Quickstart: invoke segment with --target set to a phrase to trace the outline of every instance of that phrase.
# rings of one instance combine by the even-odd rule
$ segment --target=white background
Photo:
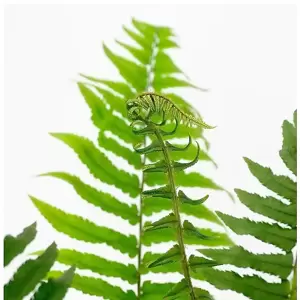
[[[72,189],[62,182],[47,178],[36,178],[35,175],[49,171],[67,171],[79,175],[88,182],[101,186],[92,179],[73,153],[67,147],[49,136],[47,132],[74,132],[96,140],[97,132],[90,120],[89,110],[81,97],[74,81],[80,72],[103,78],[118,79],[118,73],[102,52],[102,41],[120,53],[125,53],[114,44],[114,38],[126,40],[122,25],[129,25],[131,17],[157,24],[173,27],[178,36],[181,49],[171,52],[174,59],[195,84],[211,89],[208,93],[181,91],[200,111],[208,123],[216,124],[218,128],[206,134],[211,143],[211,154],[219,166],[217,170],[206,164],[202,164],[203,172],[230,190],[236,187],[263,194],[267,193],[249,173],[241,157],[246,156],[266,166],[271,166],[275,172],[290,175],[279,158],[278,153],[281,146],[281,124],[284,119],[290,119],[296,106],[296,7],[292,5],[154,5],[114,5],[34,6],[6,6],[5,17],[5,216],[4,232],[15,234],[36,219],[39,225],[38,239],[29,247],[27,252],[44,248],[55,239],[61,247],[73,247],[121,260],[125,258],[105,247],[75,242],[61,234],[56,233],[40,215],[29,200],[28,193],[70,212],[86,216],[98,224],[106,224],[111,220],[109,216],[80,201]],[[237,215],[247,214],[247,210],[233,204],[224,193],[212,193],[208,206]],[[246,247],[258,251],[270,251],[268,247],[248,239],[241,240]],[[247,299],[234,293],[218,292],[214,290],[217,300],[227,298],[234,300]],[[72,290],[65,299],[90,299],[94,298]],[[128,233],[135,232],[119,219],[109,224],[113,229],[122,226]],[[21,257],[7,270],[6,278],[10,277],[14,269],[25,257]]]

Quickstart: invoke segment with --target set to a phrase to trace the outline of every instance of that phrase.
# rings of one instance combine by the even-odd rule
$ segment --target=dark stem
[[[189,268],[183,238],[183,230],[181,222],[180,214],[179,209],[179,200],[177,196],[175,181],[174,173],[170,157],[169,152],[161,135],[158,129],[156,129],[155,134],[161,145],[163,152],[164,157],[167,167],[168,180],[173,198],[172,201],[173,208],[173,212],[177,221],[176,234],[177,232],[177,239],[180,250],[181,256],[181,263],[185,279],[188,285],[190,298],[193,300],[196,300],[196,298],[192,284]]]

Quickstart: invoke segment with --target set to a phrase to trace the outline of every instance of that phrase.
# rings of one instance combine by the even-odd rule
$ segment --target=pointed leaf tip
[[[29,244],[33,241],[36,236],[37,232],[36,226],[36,222],[35,222],[30,225],[24,228],[22,232],[16,236],[8,235],[7,234],[4,238],[4,266],[7,266],[15,257],[24,252],[24,251]]]
[[[173,300],[171,299],[176,299],[183,293],[188,291],[188,285],[186,281],[186,279],[183,279],[175,285],[163,298],[164,299],[168,299]]]
[[[166,253],[162,255],[154,261],[149,264],[148,267],[149,268],[150,268],[167,264],[173,263],[179,260],[180,258],[180,250],[178,245],[176,244],[171,248],[166,252]]]

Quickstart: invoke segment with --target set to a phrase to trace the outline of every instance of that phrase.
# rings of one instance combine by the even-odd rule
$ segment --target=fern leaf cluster
[[[50,278],[46,281],[43,281],[56,259],[58,252],[55,242],[53,243],[35,259],[28,260],[18,268],[13,277],[4,287],[4,300],[22,300],[24,297],[33,292],[32,300],[59,300],[63,299],[73,279],[75,268],[72,267],[57,278]],[[36,224],[34,223],[26,228],[16,237],[9,235],[5,236],[4,241],[4,266],[8,266],[14,258],[23,253],[28,245],[28,244],[32,242],[36,236]]]
[[[129,226],[138,227],[138,235],[128,235],[121,229],[113,230],[105,226],[99,226],[89,220],[83,215],[70,214],[35,197],[31,197],[33,203],[41,213],[56,230],[74,239],[95,244],[105,244],[135,260],[135,265],[102,258],[101,254],[96,255],[72,249],[61,249],[56,260],[66,265],[76,265],[78,269],[94,271],[97,275],[119,278],[132,284],[132,289],[124,290],[102,279],[76,274],[71,286],[87,294],[114,300],[127,299],[160,299],[169,292],[169,299],[175,298],[176,290],[170,291],[172,284],[162,284],[143,280],[143,275],[150,272],[147,267],[157,256],[152,249],[145,253],[141,248],[167,242],[177,242],[173,228],[166,228],[162,231],[152,230],[144,230],[145,217],[153,217],[155,213],[172,210],[172,200],[163,197],[157,192],[155,196],[157,201],[146,195],[145,186],[153,188],[166,186],[165,174],[154,172],[156,168],[165,168],[164,162],[161,166],[156,163],[160,158],[160,153],[149,148],[147,157],[154,166],[145,166],[145,160],[135,152],[134,147],[138,144],[145,147],[145,135],[136,134],[129,125],[127,109],[127,101],[142,93],[151,91],[171,99],[174,104],[170,118],[180,119],[186,123],[202,119],[193,107],[178,94],[168,92],[167,89],[181,87],[196,87],[182,78],[182,72],[170,57],[167,50],[179,47],[174,40],[174,34],[170,28],[147,24],[133,19],[132,28],[124,27],[125,32],[135,45],[130,45],[119,41],[118,44],[128,52],[131,58],[126,58],[115,53],[107,46],[103,45],[104,52],[120,73],[123,81],[107,80],[81,74],[81,80],[78,84],[79,90],[90,109],[92,122],[98,129],[98,140],[94,142],[82,136],[66,133],[55,133],[51,135],[72,149],[94,178],[117,189],[136,200],[134,204],[130,204],[120,197],[116,197],[112,191],[101,190],[88,184],[75,174],[54,171],[42,175],[53,177],[68,183],[84,201],[110,214],[112,220],[117,216],[127,221]],[[204,205],[197,205],[205,200],[192,202],[183,192],[177,195],[181,202],[180,212],[217,225],[220,230],[205,228],[198,229],[185,222],[187,233],[184,240],[186,245],[213,246],[222,246],[231,245],[231,241],[224,232],[218,216]],[[197,171],[190,172],[182,171],[176,175],[176,185],[183,187],[197,187],[222,191],[223,188]],[[180,144],[172,145],[166,141],[166,145],[172,152],[172,160],[202,160],[214,164],[206,149],[198,149],[195,143],[190,142],[187,151],[178,151],[185,146]],[[208,146],[201,127],[178,126],[175,131],[173,122],[166,122],[161,132],[162,136],[172,133],[173,138],[188,138],[203,141]],[[111,153],[126,160],[130,166],[137,171],[133,173],[126,169],[118,167],[106,153]],[[161,265],[150,271],[167,273],[172,271]],[[176,168],[183,170],[186,166],[178,161]],[[202,236],[214,236],[213,239],[200,238],[200,231]],[[58,276],[60,272],[54,270],[50,274]],[[174,272],[182,272],[177,268],[173,268]],[[176,113],[175,106],[180,110],[180,114]],[[161,101],[158,97],[157,104]],[[182,287],[182,282],[177,288]],[[145,149],[140,151],[147,153]]]
[[[291,282],[289,281],[290,276],[296,278],[297,266],[292,250],[296,247],[297,237],[297,212],[296,208],[297,192],[297,185],[295,180],[291,177],[280,175],[275,175],[270,168],[264,167],[248,158],[244,158],[250,171],[264,187],[273,192],[273,195],[265,197],[239,189],[235,190],[240,201],[252,211],[263,216],[267,217],[272,220],[272,223],[262,222],[256,222],[246,218],[239,219],[222,213],[218,213],[219,216],[228,227],[237,234],[242,235],[250,235],[262,241],[273,245],[281,249],[282,254],[255,254],[248,251],[239,246],[224,250],[201,250],[202,254],[222,264],[229,264],[241,268],[250,268],[254,270],[273,275],[279,279],[277,283],[268,282],[258,275],[248,276],[250,275],[241,276],[235,272],[224,271],[209,269],[204,275],[205,279],[220,289],[229,289],[243,294],[253,300],[265,300],[296,299],[296,279]],[[283,136],[283,141],[282,148],[279,153],[287,168],[296,176],[297,174],[297,144],[296,140],[297,112],[294,112],[294,122],[284,121],[282,126]]]

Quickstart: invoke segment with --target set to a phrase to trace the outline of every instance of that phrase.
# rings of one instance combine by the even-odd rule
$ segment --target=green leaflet
[[[197,151],[197,147],[195,144],[191,144],[189,147],[189,151],[180,152],[178,151],[172,151],[170,154],[171,158],[174,160],[181,160],[179,159],[186,160],[190,160],[194,159],[195,155],[195,154]],[[215,164],[209,155],[202,149],[200,149],[198,159],[200,160],[213,162]],[[155,161],[159,159],[161,157],[161,153],[155,152],[156,153],[151,153],[148,157],[151,161]],[[171,145],[175,147],[180,147],[182,148],[186,145],[176,144]],[[168,148],[171,150],[173,150],[169,148],[171,147]]]
[[[283,137],[283,143],[282,148],[280,151],[280,156],[283,161],[287,167],[288,168],[295,174],[293,175],[297,175],[297,131],[295,126],[291,123],[286,120],[283,123],[282,127]]]
[[[154,39],[154,36],[152,35],[149,40],[145,37],[131,30],[125,26],[123,26],[124,32],[138,44],[142,47],[147,56],[150,57],[152,52],[151,50]]]
[[[162,299],[166,294],[173,286],[175,284],[171,283],[153,283],[149,281],[145,281],[143,284],[142,289],[143,293],[142,294],[142,298],[140,299],[145,300]]]
[[[225,233],[215,232],[210,229],[206,228],[202,228],[197,230],[205,236],[211,236],[211,239],[202,239],[195,235],[184,234],[184,240],[185,244],[190,245],[196,245],[216,247],[217,246],[230,246],[232,243]],[[143,244],[147,246],[157,243],[176,241],[176,234],[174,230],[175,229],[167,228],[160,231],[148,231],[144,233],[143,238]]]
[[[155,36],[158,37],[158,49],[163,49],[174,48],[178,47],[176,43],[171,39],[174,35],[171,29],[167,27],[155,26],[138,21],[134,19],[132,21],[133,26],[138,30],[139,34],[137,34],[130,30],[126,28],[124,28],[128,35],[139,44],[144,48],[149,49],[151,46],[153,42]]]
[[[103,48],[105,53],[107,56],[116,67],[120,73],[121,76],[127,81],[138,91],[143,91],[147,83],[146,81],[147,75],[146,69],[144,66],[135,64],[135,63],[120,56],[116,55],[104,44],[103,43]]]
[[[82,83],[78,83],[78,88],[79,86],[80,91],[89,107],[92,113],[92,120],[95,126],[96,126],[102,131],[109,131],[123,140],[127,143],[134,144],[140,141],[140,139],[134,135],[128,127],[127,123],[122,119],[112,114],[112,110],[108,109],[105,103],[105,100],[100,98],[96,93]]]
[[[71,285],[74,275],[75,268],[71,266],[71,268],[62,274],[59,278],[55,279],[49,278],[47,282],[43,282],[38,289],[34,295],[32,299],[33,300],[60,300],[64,299],[65,294],[66,295],[68,287]]]
[[[187,145],[184,146],[184,147],[176,145],[171,144],[169,141],[166,141],[166,145],[169,151],[174,152],[179,151],[184,153],[188,149],[192,146],[192,139],[190,135],[189,134],[189,139]],[[197,149],[199,148],[197,143]]]
[[[148,52],[143,49],[135,47],[119,41],[116,41],[116,42],[130,53],[141,63],[145,65],[147,65],[149,62],[149,58],[150,56]]]
[[[215,213],[210,210],[205,206],[203,204],[199,205],[192,205],[188,202],[187,201],[183,201],[183,202],[181,205],[181,212],[189,216],[193,216],[198,218],[199,219],[206,220],[216,224],[222,225],[221,221],[220,220]],[[196,200],[191,200],[194,201]]]
[[[126,110],[124,106],[125,101],[126,101],[124,97],[117,94],[113,92],[108,88],[104,88],[93,82],[89,83],[79,81],[77,82],[79,89],[81,93],[84,97],[91,110],[94,114],[92,119],[96,125],[100,123],[101,119],[106,119],[112,117],[105,114],[105,110],[118,112],[122,118],[126,118],[127,116]],[[97,113],[100,118],[96,120]]]
[[[213,236],[210,236],[203,234],[197,229],[195,227],[192,223],[186,220],[185,220],[183,224],[184,235],[185,234],[187,236],[194,237],[205,240],[213,239]]]
[[[173,77],[169,76],[156,76],[153,82],[153,86],[155,90],[159,92],[166,88],[185,87],[190,87],[197,88],[197,87],[187,81]]]
[[[270,196],[266,197],[259,196],[258,194],[252,194],[242,190],[236,189],[235,191],[240,201],[254,212],[261,214],[277,221],[282,222],[291,226],[291,227],[295,227],[297,223],[296,212],[296,208],[295,204],[287,205],[279,200],[275,198]]]
[[[198,288],[195,289],[196,293],[195,292],[197,299],[198,300],[214,300],[214,299],[210,294],[208,291]]]
[[[121,217],[129,222],[134,225],[138,223],[138,213],[136,205],[129,206],[128,204],[121,202],[111,195],[100,191],[87,184],[86,184],[77,177],[64,172],[50,172],[41,176],[51,176],[62,180],[69,183],[74,188],[76,192],[81,198],[105,211]]]
[[[138,145],[134,147],[135,152],[139,153],[140,154],[149,154],[155,152],[161,152],[162,150],[158,141],[154,141],[149,145],[141,149],[139,143]]]
[[[149,281],[145,281],[143,285],[143,291],[141,299],[144,300],[163,299],[163,298],[167,293],[174,285],[175,284],[167,283],[153,283]],[[197,300],[208,300],[213,299],[209,294],[208,292],[199,288],[195,288],[195,293],[197,297]],[[180,295],[174,299],[179,300],[185,300],[189,299],[187,295]]]
[[[163,217],[157,221],[153,222],[150,224],[144,225],[146,226],[145,231],[150,231],[162,229],[167,228],[172,228],[178,224],[177,220],[172,212],[170,214],[164,217]]]
[[[118,169],[114,165],[100,150],[96,148],[92,142],[85,138],[72,134],[55,133],[51,135],[62,141],[73,149],[80,159],[82,163],[86,165],[91,173],[95,177],[106,183],[113,185],[119,188],[124,192],[129,193],[133,197],[137,196],[139,192],[139,182],[137,176]]]
[[[209,197],[209,195],[207,195],[197,200],[193,200],[188,197],[183,191],[179,190],[178,195],[178,197],[182,204],[183,203],[188,204],[193,206],[203,204]]]
[[[93,254],[79,252],[75,250],[67,249],[60,249],[58,254],[57,261],[63,264],[68,265],[75,265],[79,269],[90,270],[101,275],[112,277],[118,277],[129,282],[131,284],[137,283],[137,271],[134,265],[131,264],[127,265],[105,259]]]
[[[167,167],[166,163],[162,160],[152,164],[145,165],[143,169],[143,172],[146,173],[158,173],[156,172],[166,173],[167,171]]]
[[[128,84],[124,82],[119,82],[108,80],[101,79],[86,75],[81,73],[80,76],[91,81],[95,83],[99,83],[104,85],[114,91],[121,95],[126,99],[127,99],[131,98],[134,94],[134,93]]]
[[[265,299],[280,300],[286,299],[289,292],[289,282],[286,280],[279,284],[267,284],[264,280],[257,276],[250,276],[244,275],[243,277],[234,272],[227,272],[221,271],[214,269],[207,269],[201,274],[195,274],[195,277],[201,280],[206,280],[218,288],[222,290],[226,290],[234,288],[235,292],[241,293],[253,300],[267,300]]]
[[[238,267],[242,267],[246,268],[248,267],[267,273],[280,276],[282,278],[286,279],[289,275],[291,271],[293,264],[293,256],[290,251],[287,255],[277,254],[256,254],[249,252],[238,246],[233,247],[228,249],[203,249],[199,250],[202,254],[215,260],[221,264],[230,264],[234,265]]]
[[[117,300],[123,299],[126,300],[132,300],[137,299],[133,291],[130,290],[126,292],[120,288],[116,286],[114,286],[99,278],[88,277],[86,276],[82,276],[75,274],[72,283],[72,287],[84,293],[89,295],[103,297],[104,299]],[[62,272],[58,271],[51,271],[47,276],[56,277],[61,276]]]
[[[174,299],[179,298],[177,297],[183,294],[183,293],[187,295],[188,293],[188,285],[186,281],[186,279],[182,279],[182,280],[172,287],[168,292],[163,298],[164,299]]]
[[[182,72],[175,64],[169,56],[163,51],[158,51],[157,55],[156,56],[156,61],[155,70],[157,73],[158,74],[167,74],[182,73]]]
[[[182,171],[188,168],[193,166],[194,165],[198,162],[198,158],[200,151],[199,144],[197,143],[198,148],[197,149],[197,153],[193,160],[187,163],[182,163],[173,161],[172,164],[175,172],[178,171]]]
[[[181,267],[180,265],[180,261],[175,260],[170,264],[161,264],[155,267],[148,270],[148,265],[153,262],[158,260],[160,257],[164,255],[165,254],[160,254],[148,252],[144,255],[143,260],[143,265],[142,272],[145,273],[151,272],[158,273],[164,273],[175,272],[182,273]],[[197,257],[193,255],[189,257],[189,265],[194,272],[196,272],[198,268],[203,269],[203,268],[215,266],[220,264],[220,263],[214,260],[210,260],[202,257]]]
[[[136,155],[135,154],[134,152],[127,148],[119,144],[115,139],[107,137],[104,133],[100,132],[99,131],[98,140],[99,146],[107,150],[112,152],[118,156],[124,158],[129,164],[133,166],[137,169],[141,169],[142,165],[142,162],[140,157]]]
[[[122,117],[126,119],[127,115],[126,109],[124,105],[125,101],[126,101],[124,97],[117,96],[117,95],[106,89],[96,86],[95,85],[95,89],[102,97],[106,104],[110,105],[109,106],[110,110],[115,111],[121,114]]]
[[[213,267],[218,265],[221,263],[215,262],[217,261],[207,259],[203,257],[198,257],[194,255],[191,255],[189,258],[189,265],[194,272],[197,272],[199,268],[200,269]]]
[[[173,30],[169,27],[163,26],[155,26],[141,21],[134,18],[133,17],[132,22],[133,26],[144,36],[147,37],[151,36],[155,33],[162,39],[167,39],[173,36],[174,36]]]
[[[263,222],[259,222],[251,221],[245,218],[241,219],[236,218],[222,213],[218,213],[218,215],[231,230],[238,234],[250,234],[263,241],[274,245],[285,250],[285,251],[289,251],[295,246],[296,240],[296,230],[294,229],[283,228],[276,224],[270,224]]]
[[[163,198],[170,199],[172,198],[173,194],[170,189],[170,186],[168,185],[154,189],[148,190],[143,191],[142,194],[144,198],[149,197],[159,197]],[[155,202],[159,202],[159,199],[158,201]]]
[[[174,299],[181,300],[185,300],[189,299],[189,292],[187,283],[185,279],[183,279],[175,285],[164,297],[163,299],[176,300]],[[194,288],[195,294],[197,300],[206,300],[213,299],[211,295],[206,291],[199,288]]]
[[[54,243],[48,247],[44,253],[40,255],[37,259],[33,260],[28,260],[17,270],[10,282],[6,284],[4,288],[4,300],[21,300],[33,290],[40,281],[44,278],[56,259],[57,251],[55,243]]]
[[[210,179],[198,173],[194,172],[186,173],[184,172],[180,172],[176,174],[175,175],[176,182],[179,186],[184,187],[192,187],[207,188],[217,190],[222,190],[222,188],[215,183]],[[154,174],[147,173],[145,176],[145,180],[147,185],[151,186],[160,185],[166,184],[166,178],[164,174]]]
[[[158,257],[155,261],[151,262],[148,266],[148,268],[152,268],[163,265],[170,264],[174,262],[179,261],[181,256],[179,246],[176,244],[171,248],[164,254]]]
[[[218,224],[222,224],[216,214],[211,211],[206,207],[203,205],[197,205],[195,206],[190,204],[186,202],[185,202],[181,204],[181,212],[187,215],[192,216]],[[171,210],[172,208],[172,201],[164,198],[160,198],[156,199],[147,198],[145,199],[144,200],[144,209],[143,211],[146,216],[150,216],[154,213],[166,210]]]
[[[37,232],[36,229],[36,223],[34,223],[29,226],[25,228],[24,228],[23,232],[16,236],[16,237],[9,235],[5,236],[4,241],[4,266],[7,266],[15,257],[23,252],[29,243],[34,240],[35,237]]]
[[[197,151],[197,147],[195,145],[191,145],[190,147],[190,151],[184,152],[172,152],[171,155],[172,159],[175,160],[183,159],[186,160],[190,160],[194,158]],[[213,162],[214,163],[210,157],[206,152],[201,149],[200,148],[198,159],[200,160]]]
[[[297,195],[296,183],[289,178],[285,176],[274,175],[270,168],[263,167],[260,165],[247,158],[243,158],[248,165],[249,169],[254,176],[259,180],[261,184],[286,199],[290,200],[294,203],[296,201]]]
[[[146,252],[143,257],[143,261],[141,270],[142,274],[145,274],[149,272],[156,273],[169,273],[171,272],[176,273],[174,272],[182,273],[181,265],[179,260],[174,261],[170,264],[163,264],[157,265],[151,269],[150,270],[148,266],[153,262],[158,260],[164,253],[156,253]]]
[[[134,257],[137,253],[136,249],[137,245],[136,236],[126,236],[122,234],[111,229],[105,227],[101,227],[85,219],[76,215],[68,214],[59,209],[45,203],[33,197],[30,197],[33,203],[41,213],[56,230],[76,239],[92,243],[105,243],[117,250],[121,251],[123,253],[127,253],[130,257]]]

